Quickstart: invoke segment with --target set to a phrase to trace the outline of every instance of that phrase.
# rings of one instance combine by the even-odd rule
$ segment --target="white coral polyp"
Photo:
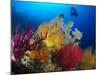
[[[73,35],[75,39],[80,40],[81,40],[82,36],[82,32],[81,32],[76,28],[75,27],[75,31],[72,31],[72,35]]]

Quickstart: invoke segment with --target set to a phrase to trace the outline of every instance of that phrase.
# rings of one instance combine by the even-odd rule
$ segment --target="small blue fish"
[[[73,6],[70,11],[71,17],[77,17],[78,16],[78,12],[77,11]]]
[[[60,18],[64,18],[64,14],[60,14],[59,16]]]

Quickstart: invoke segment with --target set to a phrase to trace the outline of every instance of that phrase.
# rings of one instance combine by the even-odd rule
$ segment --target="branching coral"
[[[81,40],[82,36],[82,32],[80,32],[76,27],[74,32],[73,30],[72,33],[73,37],[74,35],[73,40],[74,43],[75,41],[76,40]]]
[[[65,28],[66,28],[65,34],[66,38],[66,42],[67,44],[70,43],[71,38],[72,38],[71,34],[70,34],[74,23],[71,21],[69,21],[66,26]]]
[[[35,34],[30,38],[29,43],[29,44],[32,50],[33,49],[38,50],[41,45],[42,43],[43,45],[43,39],[44,41],[47,37],[47,32],[45,33],[45,37],[42,33],[41,31],[41,33],[38,37],[37,33],[35,36]],[[40,37],[39,38],[39,36],[40,36]]]
[[[72,32],[72,28],[74,23],[71,21],[69,21],[66,26],[65,37],[66,35],[66,42],[67,44],[71,43],[75,43],[76,40],[81,40],[82,36],[83,36],[82,33],[83,32],[80,32],[76,27],[74,32],[73,30]]]
[[[48,31],[48,27],[46,23],[42,24],[41,24],[37,30],[37,33],[39,36],[41,38],[46,36],[46,34]],[[42,34],[42,37],[41,36]]]
[[[12,39],[11,45],[12,43],[11,47],[12,45],[11,49],[12,47],[12,53],[14,56],[17,63],[20,63],[21,59],[23,56],[25,52],[29,46],[28,41],[29,43],[29,40],[32,36],[34,32],[33,28],[29,26],[28,28],[27,26],[27,28],[24,32],[18,33],[19,28],[18,26],[16,30],[16,34]]]

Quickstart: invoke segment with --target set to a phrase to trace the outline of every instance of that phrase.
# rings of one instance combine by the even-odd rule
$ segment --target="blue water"
[[[81,47],[84,48],[91,46],[95,49],[95,41],[96,37],[95,35],[96,23],[95,19],[96,21],[96,7],[94,6],[79,5],[69,4],[59,4],[38,2],[20,2],[16,1],[18,2],[13,1],[12,3],[12,7],[10,8],[12,8],[11,13],[12,11],[12,33],[16,32],[15,31],[16,25],[21,24],[21,27],[23,31],[27,25],[31,23],[34,27],[35,28],[37,28],[41,23],[50,21],[51,20],[57,17],[58,15],[63,14],[64,14],[64,22],[67,23],[69,21],[74,21],[74,25],[73,28],[78,28],[82,33],[83,31],[83,37],[80,44]],[[71,17],[70,13],[71,9],[71,7],[73,7],[77,10],[78,14],[78,16],[76,17]]]

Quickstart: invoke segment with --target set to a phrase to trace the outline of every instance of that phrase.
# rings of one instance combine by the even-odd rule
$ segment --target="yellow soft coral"
[[[90,48],[87,48],[85,52],[84,53],[81,64],[80,65],[80,69],[92,69],[95,65],[96,61],[95,63],[96,59],[95,54],[92,54],[92,52]]]
[[[47,37],[44,41],[47,45],[47,47],[54,47],[59,50],[60,49],[65,45],[66,41],[65,40],[65,36],[61,29],[61,27],[62,21],[61,23],[60,18],[57,18],[55,21],[55,23],[51,22],[45,23],[41,25],[40,26],[38,29],[37,33],[40,35],[41,35],[41,33],[45,35],[46,31],[47,33]]]
[[[52,47],[53,46],[58,49],[63,48],[61,47],[65,44],[65,40],[64,35],[59,27],[58,27],[54,25],[53,26],[52,25],[48,31],[48,34],[46,40],[45,38],[45,42],[46,42],[48,47]]]

